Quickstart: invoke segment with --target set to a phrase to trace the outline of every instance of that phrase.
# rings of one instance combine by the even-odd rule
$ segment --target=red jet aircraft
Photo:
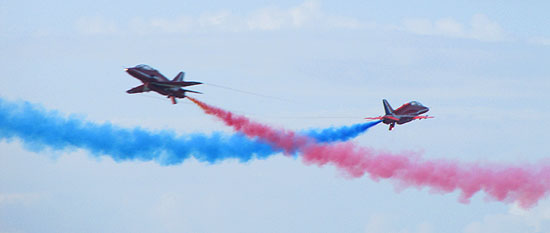
[[[416,101],[412,101],[403,105],[394,111],[386,99],[383,99],[383,103],[385,110],[386,115],[378,117],[369,117],[364,119],[378,120],[382,120],[383,123],[390,125],[389,130],[393,129],[396,123],[400,125],[411,121],[417,119],[423,119],[434,118],[431,116],[418,116],[425,113],[429,111],[429,108],[424,106]]]
[[[186,98],[185,92],[189,92],[202,94],[200,92],[189,90],[184,89],[181,87],[196,85],[203,83],[197,82],[187,82],[183,81],[185,73],[181,71],[174,79],[170,81],[166,77],[156,70],[147,65],[142,64],[130,68],[126,68],[125,71],[132,76],[140,80],[143,84],[139,86],[132,88],[126,92],[130,94],[154,91],[171,99],[173,104],[177,103],[175,98]]]

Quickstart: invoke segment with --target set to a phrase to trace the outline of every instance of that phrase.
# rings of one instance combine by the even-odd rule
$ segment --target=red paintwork
[[[203,83],[197,82],[187,82],[183,81],[184,73],[180,72],[172,81],[168,80],[166,77],[156,70],[146,65],[137,65],[137,66],[125,69],[127,73],[139,80],[143,83],[142,85],[135,87],[126,92],[130,94],[154,91],[171,99],[172,103],[175,104],[177,103],[176,98],[186,98],[186,92],[201,93],[195,91],[183,89],[182,87],[196,85]]]
[[[387,101],[383,99],[384,108],[385,106],[386,115],[379,117],[369,117],[365,119],[382,120],[383,123],[389,125],[389,130],[392,130],[396,124],[404,124],[416,119],[423,119],[434,118],[430,116],[419,116],[429,111],[429,108],[424,106],[418,102],[414,101],[409,102],[404,104],[397,109],[393,110]]]

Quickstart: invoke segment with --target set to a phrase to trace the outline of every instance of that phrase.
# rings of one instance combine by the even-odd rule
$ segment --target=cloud
[[[494,21],[490,20],[486,15],[481,14],[477,14],[472,17],[471,26],[471,30],[469,33],[469,37],[483,41],[497,41],[506,40],[505,35],[502,29],[499,24]]]
[[[79,33],[87,35],[115,34],[118,31],[115,23],[102,17],[96,16],[94,17],[82,17],[77,20],[75,24],[76,29]]]
[[[33,193],[0,193],[0,206],[8,204],[29,204],[39,199],[40,195]]]
[[[433,20],[422,18],[408,18],[403,20],[401,25],[384,27],[372,22],[365,22],[354,18],[338,15],[332,15],[324,11],[317,0],[307,0],[299,4],[286,8],[271,6],[261,8],[240,14],[235,13],[228,9],[211,12],[200,13],[196,16],[188,15],[181,15],[170,18],[163,17],[147,18],[134,18],[122,28],[127,28],[125,33],[121,31],[113,21],[100,17],[81,17],[75,24],[78,32],[87,35],[96,35],[122,33],[141,34],[156,34],[160,33],[173,34],[212,31],[228,31],[232,32],[255,31],[268,31],[306,29],[355,29],[373,28],[404,31],[418,35],[437,36],[468,39],[491,42],[507,40],[507,37],[500,25],[483,14],[473,15],[469,23],[463,23],[449,17]],[[529,42],[546,45],[550,45],[550,38],[534,38]]]
[[[428,222],[424,222],[405,226],[396,226],[395,219],[391,216],[381,214],[373,215],[368,219],[364,232],[371,233],[421,233],[444,232],[482,233],[517,233],[530,232],[535,233],[550,232],[550,201],[546,200],[541,202],[535,208],[528,209],[521,208],[519,204],[515,203],[510,205],[508,211],[504,213],[489,214],[479,219],[465,225],[463,229],[445,230],[442,231],[434,228],[434,225]],[[445,226],[444,224],[439,226]]]
[[[202,14],[198,19],[198,22],[201,27],[205,27],[220,26],[227,24],[231,21],[232,21],[232,15],[230,11],[224,10],[226,11],[222,11],[213,13],[206,13]]]
[[[511,205],[507,213],[503,213],[486,215],[481,221],[476,221],[471,223],[466,226],[463,232],[466,233],[485,233],[532,232],[547,232],[550,230],[550,226],[548,223],[550,219],[550,201],[540,202],[539,205],[531,209],[523,209],[516,203]]]
[[[420,35],[441,36],[455,38],[460,38],[473,39],[483,41],[499,41],[506,40],[505,34],[499,24],[489,19],[486,15],[481,14],[477,14],[473,16],[469,25],[465,25],[452,18],[444,18],[433,21],[428,19],[405,19],[402,24],[401,30]]]
[[[300,5],[292,8],[288,11],[291,17],[291,21],[293,26],[300,27],[312,22],[316,19],[320,18],[322,14],[319,3],[315,1],[306,1]]]
[[[151,19],[148,26],[149,26],[154,29],[159,31],[171,33],[186,32],[190,31],[194,24],[194,19],[185,16],[181,16],[173,19],[169,19],[159,18]]]
[[[375,23],[364,23],[356,19],[344,17],[333,16],[328,19],[327,20],[327,25],[332,28],[356,29],[362,28],[365,27],[375,27]]]
[[[273,30],[282,29],[283,25],[287,24],[288,16],[285,12],[276,8],[266,8],[257,11],[252,14],[249,18],[246,23],[249,29],[256,30]]]
[[[359,28],[363,25],[359,20],[347,17],[330,15],[322,11],[321,6],[318,1],[306,1],[301,4],[287,9],[281,9],[273,7],[265,8],[255,11],[248,17],[246,21],[249,29],[254,30],[278,30],[285,29],[308,28],[336,28],[355,29]]]
[[[550,38],[548,37],[535,37],[528,39],[528,41],[529,43],[541,45],[546,46],[550,46]]]
[[[363,25],[359,20],[342,16],[334,16],[323,12],[318,1],[309,0],[288,8],[280,8],[275,6],[271,6],[257,9],[243,14],[236,14],[229,10],[223,10],[212,12],[205,12],[201,13],[197,16],[183,15],[171,18],[162,17],[150,18],[134,18],[128,24],[129,31],[126,33],[147,34],[166,33],[170,34],[177,33],[186,33],[200,31],[267,31],[297,29],[308,28],[334,28],[355,29],[359,28]],[[87,35],[109,34],[120,33],[114,22],[100,17],[82,17],[76,23],[76,28],[79,33]]]
[[[252,13],[246,20],[249,29],[254,30],[275,30],[293,28],[301,28],[318,24],[322,19],[324,15],[321,10],[320,5],[317,1],[306,1],[301,4],[287,9],[281,9],[274,7],[260,9]]]
[[[420,223],[410,229],[404,228],[399,229],[394,222],[399,222],[392,218],[382,215],[374,215],[369,218],[364,232],[369,233],[431,233],[435,232],[432,224],[426,222]]]
[[[523,209],[516,203],[511,206],[509,210],[509,214],[522,219],[525,223],[527,225],[531,226],[535,228],[535,232],[547,232],[548,229],[548,225],[544,226],[543,222],[544,223],[548,223],[550,219],[550,202],[546,201],[547,202],[542,203],[538,206],[532,209]],[[546,231],[542,229],[546,226]]]
[[[169,34],[173,34],[190,32],[195,26],[195,22],[193,18],[186,16],[180,16],[172,18],[161,18],[161,17],[146,19],[140,18],[136,18],[132,19],[128,27],[131,33],[139,34],[143,35],[152,34],[164,33]]]

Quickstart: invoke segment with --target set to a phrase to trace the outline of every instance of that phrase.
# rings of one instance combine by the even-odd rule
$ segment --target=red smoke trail
[[[318,144],[308,138],[287,130],[276,130],[265,125],[253,122],[247,118],[206,104],[195,99],[189,99],[201,107],[206,113],[217,117],[228,125],[250,137],[258,137],[288,152],[299,150],[306,163],[319,165],[332,164],[345,171],[353,177],[361,177],[367,172],[372,179],[390,178],[405,186],[429,187],[436,191],[446,193],[461,190],[460,201],[466,203],[476,193],[483,190],[490,198],[500,201],[508,202],[517,201],[523,208],[531,207],[548,194],[550,189],[550,165],[516,165],[461,163],[448,160],[438,160],[426,161],[411,153],[404,153],[396,154],[384,152],[378,152],[371,149],[359,147],[350,142],[330,144]]]
[[[216,116],[229,126],[233,127],[237,131],[241,132],[250,137],[258,137],[264,140],[269,144],[278,148],[283,149],[286,153],[290,153],[312,141],[309,137],[299,135],[292,131],[282,129],[280,130],[275,130],[266,125],[250,121],[249,119],[243,116],[236,115],[228,111],[208,105],[191,97],[187,97],[205,111],[205,113]]]

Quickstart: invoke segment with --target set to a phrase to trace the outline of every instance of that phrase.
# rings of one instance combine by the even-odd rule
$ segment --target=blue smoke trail
[[[339,128],[333,127],[320,130],[312,130],[311,131],[303,133],[316,139],[317,142],[321,142],[326,143],[340,141],[346,141],[355,137],[363,133],[370,128],[380,123],[382,121],[374,121],[370,122],[348,126],[338,127]]]
[[[133,160],[149,161],[154,160],[164,165],[179,164],[191,156],[202,162],[214,163],[231,158],[245,162],[253,158],[265,158],[280,151],[257,139],[251,139],[241,134],[226,135],[216,132],[209,135],[198,133],[183,135],[178,135],[169,130],[151,131],[138,127],[130,129],[119,127],[108,122],[101,124],[93,123],[73,116],[65,117],[55,111],[48,111],[36,105],[27,102],[17,103],[8,102],[0,98],[0,139],[9,140],[15,138],[20,138],[26,148],[33,151],[39,151],[49,148],[56,150],[73,149],[79,148],[84,149],[97,156],[108,155],[116,161]],[[320,130],[312,130],[306,132],[321,142],[326,142],[347,140],[358,135],[374,125],[358,124],[353,126]]]

